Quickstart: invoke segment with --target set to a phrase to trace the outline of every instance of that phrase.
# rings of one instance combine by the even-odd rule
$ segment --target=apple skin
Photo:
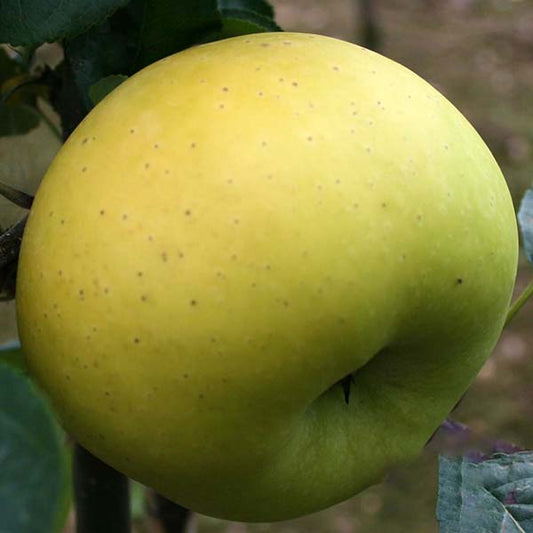
[[[405,67],[353,44],[321,36],[291,33],[247,35],[196,47],[150,65],[117,88],[89,114],[60,151],[39,188],[22,243],[17,300],[20,335],[31,371],[51,398],[66,429],[89,450],[119,470],[195,511],[223,518],[247,521],[276,521],[314,512],[346,499],[381,479],[389,466],[413,459],[480,370],[499,337],[509,304],[517,263],[517,231],[512,203],[503,176],[487,147],[462,115],[433,88]],[[339,381],[352,372],[354,377],[348,405]]]

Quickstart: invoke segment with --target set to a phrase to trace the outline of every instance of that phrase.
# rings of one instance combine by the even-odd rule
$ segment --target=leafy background
[[[533,5],[530,0],[374,0],[372,4],[378,27],[377,35],[380,52],[406,65],[436,86],[470,119],[489,145],[503,169],[517,206],[524,191],[531,183],[533,176],[533,108],[531,101],[533,90]],[[494,353],[453,415],[454,419],[467,424],[470,430],[463,433],[461,439],[442,433],[414,464],[394,470],[385,482],[344,503],[322,512],[297,520],[268,525],[247,525],[220,521],[200,516],[194,517],[199,532],[256,533],[260,532],[285,533],[374,533],[437,532],[435,512],[437,494],[438,450],[441,444],[489,449],[496,439],[514,443],[521,448],[533,449],[533,331],[530,326],[533,315],[533,304],[529,303],[505,331]],[[273,0],[278,22],[285,30],[308,31],[362,43],[365,26],[361,10],[362,0]],[[32,192],[60,144],[44,123],[28,135],[0,138],[0,175],[2,181]],[[14,307],[12,303],[0,303],[0,341],[11,339],[15,335]],[[0,226],[4,227],[21,216],[19,210],[0,198]],[[530,269],[522,256],[517,288],[519,293],[531,277]],[[38,52],[53,60],[60,53],[54,45],[47,45]],[[145,530],[140,520],[136,525],[137,533]],[[73,531],[70,523],[65,532]]]

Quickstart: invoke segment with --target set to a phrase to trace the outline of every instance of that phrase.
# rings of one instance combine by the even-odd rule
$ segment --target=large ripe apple
[[[124,83],[90,113],[59,152],[38,192],[22,243],[17,298],[21,339],[32,372],[51,397],[67,430],[87,448],[113,466],[193,510],[220,517],[250,521],[286,519],[325,508],[376,482],[391,464],[413,458],[460,397],[488,357],[500,333],[510,299],[517,261],[517,236],[513,206],[502,174],[482,140],[461,114],[431,86],[405,68],[373,52],[339,40],[307,34],[277,33],[245,36],[195,47],[149,66]]]

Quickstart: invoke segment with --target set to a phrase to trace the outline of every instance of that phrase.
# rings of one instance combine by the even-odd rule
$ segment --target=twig
[[[0,195],[7,199],[16,205],[22,208],[26,209],[30,209],[32,205],[33,201],[33,196],[13,188],[10,186],[0,181]]]
[[[0,268],[1,268],[14,261],[18,258],[22,237],[27,220],[27,217],[24,218],[3,232],[0,236]]]
[[[129,494],[129,479],[98,459],[80,445],[76,445],[74,453],[74,469],[73,473],[74,491],[76,506],[76,533],[130,533],[131,529]]]
[[[177,504],[157,493],[151,491],[148,499],[149,505],[149,515],[157,523],[157,530],[163,533],[185,533],[189,524],[191,516],[191,512],[187,509]]]
[[[524,305],[533,294],[533,281],[532,279],[528,285],[522,293],[515,301],[510,308],[505,322],[505,327],[509,324],[517,313]]]
[[[378,24],[375,9],[375,0],[359,0],[361,21],[360,25],[362,36],[362,45],[372,50],[377,50],[380,48],[381,40],[381,31]]]

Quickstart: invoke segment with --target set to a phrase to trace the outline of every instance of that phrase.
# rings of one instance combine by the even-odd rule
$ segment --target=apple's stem
[[[130,533],[131,527],[129,492],[129,479],[101,461],[79,445],[75,445],[74,454],[74,464],[73,471],[74,493],[76,512],[76,533]]]
[[[533,281],[532,279],[528,285],[522,293],[515,301],[510,308],[505,322],[505,326],[507,326],[518,312],[533,294]]]

